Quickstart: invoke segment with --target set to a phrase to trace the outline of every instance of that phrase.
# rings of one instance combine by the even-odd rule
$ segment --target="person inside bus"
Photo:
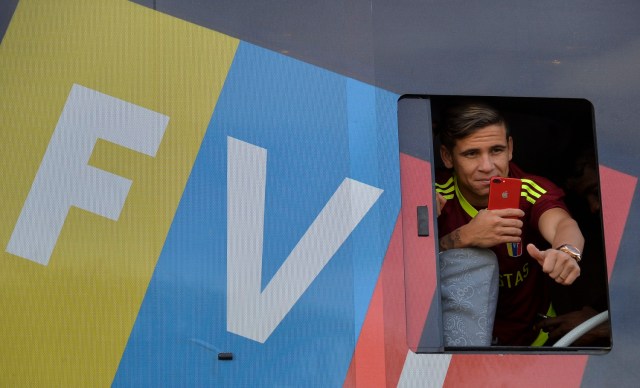
[[[565,179],[563,185],[566,195],[565,201],[571,213],[578,223],[585,238],[585,253],[581,262],[581,276],[569,287],[553,285],[552,292],[553,305],[558,316],[540,320],[535,327],[549,333],[549,342],[555,342],[584,321],[608,309],[606,263],[604,256],[604,245],[601,236],[601,201],[599,193],[598,170],[594,148],[587,147],[574,161],[571,171]],[[608,320],[589,331],[572,343],[573,346],[611,346],[610,324]]]
[[[512,162],[513,144],[506,121],[496,109],[478,102],[470,102],[448,109],[439,125],[440,155],[446,169],[436,172],[436,188],[438,207],[439,251],[463,248],[488,248],[496,254],[499,268],[499,291],[493,331],[493,345],[535,346],[544,344],[548,334],[534,329],[539,317],[555,315],[551,302],[551,285],[553,281],[562,285],[571,285],[580,275],[579,263],[585,240],[577,223],[571,216],[563,200],[564,192],[548,179],[525,173]],[[519,178],[523,183],[519,209],[487,210],[490,178],[495,176]],[[520,257],[506,246],[512,243],[521,243]]]

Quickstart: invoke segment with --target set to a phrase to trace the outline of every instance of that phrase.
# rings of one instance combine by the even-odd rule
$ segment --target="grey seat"
[[[444,344],[449,347],[490,346],[498,296],[499,273],[497,257],[490,249],[465,248],[448,250],[439,254],[440,268],[440,282],[442,305]]]

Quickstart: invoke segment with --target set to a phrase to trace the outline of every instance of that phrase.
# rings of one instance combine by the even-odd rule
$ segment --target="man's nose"
[[[486,154],[481,156],[479,168],[482,171],[492,171],[493,169],[493,162],[490,156]]]

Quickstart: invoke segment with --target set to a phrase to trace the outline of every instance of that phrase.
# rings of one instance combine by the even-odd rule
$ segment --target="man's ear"
[[[440,155],[443,162],[446,168],[450,169],[453,168],[453,162],[451,153],[447,147],[441,144],[440,149]]]
[[[513,140],[511,136],[509,136],[508,139],[508,151],[509,161],[513,160],[512,159],[513,151]]]

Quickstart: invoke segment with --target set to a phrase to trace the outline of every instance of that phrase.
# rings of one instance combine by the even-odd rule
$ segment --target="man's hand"
[[[470,246],[484,248],[489,248],[502,243],[520,242],[521,238],[523,222],[519,218],[524,217],[524,212],[519,209],[502,209],[500,210],[481,210],[464,228],[464,235]]]
[[[472,247],[485,248],[489,248],[502,243],[517,242],[521,242],[521,229],[523,225],[522,221],[517,218],[524,217],[524,212],[519,209],[502,209],[500,210],[482,210],[467,224],[457,229],[440,239],[440,250],[446,250],[456,248]]]
[[[574,259],[566,253],[555,249],[549,249],[541,252],[534,244],[528,244],[527,249],[531,257],[537,260],[544,272],[557,282],[564,285],[569,285],[573,283],[580,274],[580,268],[575,259]]]
[[[447,199],[439,193],[436,193],[437,207],[437,216],[439,217],[441,213],[442,209],[446,205],[447,201]]]

